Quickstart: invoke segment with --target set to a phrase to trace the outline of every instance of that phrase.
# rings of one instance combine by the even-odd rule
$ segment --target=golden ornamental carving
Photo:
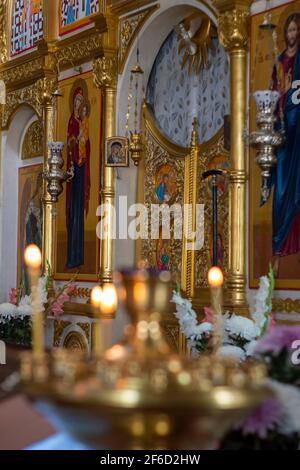
[[[43,78],[38,80],[33,84],[23,88],[8,93],[6,99],[6,105],[3,107],[1,125],[2,129],[8,128],[10,120],[15,111],[22,104],[26,104],[32,107],[36,113],[39,119],[42,119],[44,103],[52,99],[52,94],[56,88],[57,84],[56,79],[52,78]]]
[[[116,56],[110,57],[105,56],[100,58],[95,59],[93,64],[94,80],[95,85],[99,88],[116,88],[117,84],[117,60]]]
[[[111,8],[112,13],[120,17],[121,16],[126,15],[130,12],[138,10],[138,9],[141,10],[145,7],[149,6],[149,4],[157,3],[159,1],[157,0],[121,0],[117,1],[114,1],[110,8]]]
[[[69,321],[59,320],[55,320],[54,323],[54,329],[53,346],[56,347],[60,347],[60,342],[62,334],[65,328],[67,328],[72,323]]]
[[[91,296],[91,289],[89,288],[82,287],[78,287],[73,291],[72,296],[72,297],[77,298],[82,298],[80,299],[86,298],[90,298]]]
[[[7,35],[7,20],[8,16],[7,12],[8,0],[1,0],[0,3],[0,65],[8,60]]]
[[[226,11],[219,16],[219,25],[218,27],[219,39],[221,43],[229,52],[236,49],[246,49],[248,43],[249,31],[248,33],[249,23],[248,24],[249,16],[249,9],[231,9],[233,10]]]
[[[88,346],[87,342],[82,334],[76,331],[70,331],[72,332],[68,333],[64,341],[63,347],[73,351],[88,352]]]
[[[210,50],[214,51],[215,47],[213,41],[216,36],[216,28],[211,19],[207,15],[197,11],[192,13],[175,27],[175,30],[179,39],[178,50],[179,55],[183,52],[183,57],[181,67],[183,69],[187,63],[190,76],[194,72],[199,74],[203,67],[207,69],[211,66],[208,59]]]
[[[84,332],[86,336],[87,340],[88,342],[90,338],[90,323],[86,322],[85,323],[79,322],[77,324]]]
[[[204,204],[204,210],[205,230],[204,245],[202,249],[196,252],[196,272],[195,274],[196,288],[208,288],[207,275],[207,270],[212,262],[212,242],[211,227],[212,215],[211,188],[208,180],[202,181],[202,173],[212,168],[216,168],[229,169],[230,163],[229,153],[224,148],[223,128],[216,136],[205,144],[200,145],[200,157],[198,163],[198,187],[197,204]],[[226,279],[228,272],[229,238],[229,180],[227,176],[224,176],[218,186],[218,219],[222,229],[220,234],[221,240],[218,236],[221,245],[218,252],[223,255],[222,266]],[[220,163],[217,158],[220,158]]]
[[[68,67],[75,64],[92,58],[96,55],[99,55],[102,51],[102,39],[101,35],[97,33],[98,34],[92,34],[81,39],[77,37],[76,43],[73,41],[61,46],[56,52],[55,56],[61,70],[64,65]]]
[[[284,299],[280,298],[276,298],[274,299],[273,300],[273,305],[272,309],[274,313],[281,313],[279,312],[288,313],[292,313],[292,312],[296,313],[300,313],[300,299],[294,299],[288,298]]]
[[[171,168],[176,178],[176,187],[172,196],[169,202],[170,205],[179,204],[183,208],[184,200],[184,179],[185,157],[187,150],[182,148],[180,154],[180,148],[174,144],[174,152],[170,143],[162,136],[158,136],[159,132],[156,128],[152,119],[149,119],[145,132],[145,166],[146,170],[144,186],[144,202],[148,210],[148,214],[150,214],[151,208],[151,204],[158,204],[155,187],[160,169],[167,165]],[[174,239],[175,225],[174,219],[171,214],[171,221],[170,225],[171,233],[170,248],[169,246],[170,256],[170,261],[169,268],[176,278],[180,279],[182,263],[182,239]],[[160,240],[151,239],[151,225],[149,222],[149,230],[148,239],[142,240],[141,247],[141,255],[142,259],[147,260],[152,266],[157,267],[157,259]],[[151,223],[159,223],[153,216]]]
[[[1,74],[1,78],[5,81],[7,85],[11,86],[17,82],[23,82],[30,79],[34,77],[37,73],[42,72],[44,64],[44,57],[39,57],[32,60],[3,70]]]
[[[119,54],[120,72],[122,72],[124,68],[130,50],[135,40],[141,29],[150,16],[155,12],[160,5],[155,5],[140,12],[127,16],[121,18],[119,26]]]
[[[174,324],[174,325],[168,322],[162,322],[161,325],[162,331],[166,340],[170,347],[173,351],[178,351],[179,349],[179,342],[180,328],[178,324]]]
[[[30,159],[42,156],[44,151],[43,144],[43,125],[41,121],[37,120],[32,123],[29,127],[26,133],[23,141],[22,150],[22,160]]]

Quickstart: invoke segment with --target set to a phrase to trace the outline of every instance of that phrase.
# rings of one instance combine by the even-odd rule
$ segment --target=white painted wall
[[[1,139],[0,186],[0,290],[0,302],[5,302],[8,298],[8,293],[12,287],[16,287],[17,277],[17,251],[18,229],[18,169],[25,166],[40,163],[43,161],[42,157],[29,160],[21,160],[21,150],[24,137],[28,128],[37,118],[34,112],[30,107],[22,106],[17,111],[13,118],[8,131],[2,132]]]

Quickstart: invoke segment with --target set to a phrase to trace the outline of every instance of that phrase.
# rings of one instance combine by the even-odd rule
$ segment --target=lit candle
[[[100,309],[102,318],[101,323],[102,321],[103,328],[105,332],[105,347],[107,348],[111,346],[112,342],[112,319],[116,312],[118,304],[118,300],[117,291],[115,285],[111,283],[107,284],[104,284],[102,288],[102,296]]]
[[[29,245],[25,250],[24,257],[25,263],[28,268],[28,272],[30,280],[31,287],[32,303],[32,334],[33,352],[35,356],[41,356],[44,351],[44,336],[43,313],[43,307],[41,303],[40,295],[39,290],[39,280],[41,264],[42,260],[41,253],[40,249],[35,245]]]
[[[222,270],[218,267],[214,266],[209,270],[208,275],[208,281],[211,288],[211,298],[212,308],[214,312],[214,329],[213,345],[215,353],[221,346],[222,344],[222,289],[224,278]]]
[[[117,293],[115,286],[112,284],[104,284],[103,288],[102,289],[102,295],[100,308],[102,316],[108,316],[112,317],[115,315],[117,308],[118,304],[118,300]]]
[[[93,351],[95,355],[96,356],[97,356],[101,355],[102,351],[102,331],[100,321],[100,308],[102,297],[103,292],[100,286],[97,286],[92,289],[91,296],[91,301],[94,306],[98,309],[99,309],[99,314],[97,318],[95,318],[93,330]]]

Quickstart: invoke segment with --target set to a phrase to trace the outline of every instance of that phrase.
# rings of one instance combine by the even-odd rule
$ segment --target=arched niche
[[[176,25],[193,12],[198,10],[205,13],[210,17],[214,24],[217,24],[217,16],[212,6],[212,2],[202,2],[195,0],[162,0],[158,9],[150,16],[141,29],[139,35],[138,42],[136,37],[128,56],[122,75],[120,75],[118,83],[117,102],[118,118],[117,127],[119,136],[124,134],[128,100],[128,95],[130,76],[130,72],[136,61],[137,41],[139,45],[140,55],[140,59],[144,72],[144,84],[147,85],[155,60],[164,42]],[[121,178],[117,180],[116,192],[117,210],[118,212],[118,197],[126,195],[128,207],[137,202],[137,189],[138,169],[131,163],[129,168],[122,169]],[[117,239],[115,246],[115,267],[118,268],[125,265],[132,265],[135,261],[135,249],[136,245],[135,241],[130,239],[122,240]]]
[[[2,131],[1,138],[2,157],[1,160],[1,175],[0,190],[1,194],[0,219],[0,264],[2,271],[6,273],[1,277],[0,290],[0,302],[6,301],[11,288],[16,286],[17,278],[17,257],[18,235],[18,178],[19,168],[44,162],[42,156],[33,159],[23,160],[21,157],[23,140],[27,130],[33,122],[38,119],[32,107],[22,104],[11,114],[8,130]]]
[[[124,130],[126,117],[130,72],[136,62],[136,56],[137,42],[140,50],[140,59],[144,72],[144,84],[147,85],[156,58],[164,42],[177,24],[194,11],[202,11],[210,17],[214,24],[217,24],[217,17],[210,2],[202,2],[195,0],[164,0],[160,2],[160,8],[153,13],[143,26],[138,36],[135,40],[130,51],[122,74],[119,78],[118,85],[117,103],[118,115],[118,128],[120,133]]]

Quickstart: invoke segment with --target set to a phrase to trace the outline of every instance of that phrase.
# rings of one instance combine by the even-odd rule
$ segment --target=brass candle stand
[[[33,358],[26,355],[22,363],[22,382],[25,392],[32,398],[44,403],[62,425],[64,429],[93,449],[212,449],[233,423],[243,417],[270,395],[270,391],[264,386],[265,369],[259,364],[249,364],[242,367],[231,361],[221,359],[215,356],[204,356],[199,359],[182,358],[170,351],[162,335],[159,322],[162,316],[171,309],[170,297],[172,293],[170,274],[147,271],[129,271],[122,273],[122,284],[119,292],[131,317],[132,323],[123,342],[105,351],[102,356],[87,358],[83,355],[61,349],[51,352],[44,360],[45,381],[35,380]]]

